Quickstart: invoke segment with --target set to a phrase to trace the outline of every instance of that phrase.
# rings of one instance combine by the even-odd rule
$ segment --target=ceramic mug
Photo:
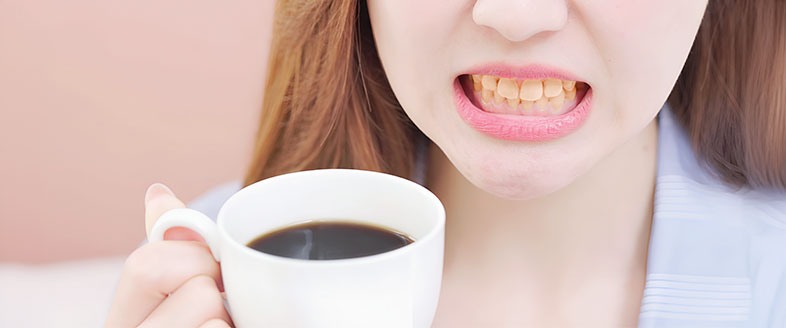
[[[285,174],[269,178],[245,187],[230,197],[220,209],[215,223],[202,213],[191,209],[174,209],[163,214],[153,227],[149,238],[151,242],[163,240],[164,231],[173,227],[186,227],[198,233],[204,238],[214,257],[220,264],[229,312],[237,328],[250,327],[274,328],[281,327],[404,327],[429,328],[436,312],[441,285],[443,262],[445,211],[443,205],[433,193],[416,183],[393,175],[370,171],[350,169],[318,169]],[[370,256],[331,260],[308,260],[288,258],[262,253],[245,245],[264,233],[306,221],[338,219],[388,227],[404,233],[413,238],[414,242],[394,250]]]

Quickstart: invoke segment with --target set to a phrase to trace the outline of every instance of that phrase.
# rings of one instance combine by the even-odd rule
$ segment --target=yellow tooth
[[[521,102],[523,107],[525,110],[529,110],[532,109],[534,102],[532,101],[522,100]]]
[[[479,74],[473,74],[472,77],[474,91],[480,91],[482,88],[481,82],[481,78]]]
[[[481,79],[482,87],[485,89],[496,90],[498,78],[488,75],[483,75]]]
[[[489,103],[493,95],[493,91],[488,89],[483,89],[482,92],[482,99],[484,103]]]
[[[518,98],[519,89],[516,80],[504,78],[500,78],[497,88],[497,92],[502,96],[508,99]]]
[[[522,84],[520,90],[520,94],[519,96],[522,100],[535,101],[541,98],[543,93],[543,83],[539,80],[525,80]]]
[[[562,82],[558,79],[549,78],[544,80],[543,85],[543,92],[546,97],[554,97],[562,91]]]
[[[517,108],[520,101],[518,97],[514,98],[509,98],[507,99],[507,103],[510,108],[511,109],[515,109]]]
[[[557,96],[549,98],[549,102],[551,105],[554,112],[561,110],[565,100],[565,93],[560,88],[560,92]]]
[[[562,82],[562,86],[565,90],[570,91],[574,89],[576,82],[577,81],[571,81],[565,80],[563,81]]]
[[[499,105],[500,104],[506,99],[497,92],[495,92],[493,93],[494,97],[494,100],[495,104]]]
[[[547,110],[547,107],[548,101],[546,97],[542,97],[538,99],[537,98],[536,103],[541,111],[543,111]]]
[[[568,101],[572,101],[575,97],[576,93],[576,89],[574,88],[570,90],[569,89],[566,93],[565,91],[565,100]]]

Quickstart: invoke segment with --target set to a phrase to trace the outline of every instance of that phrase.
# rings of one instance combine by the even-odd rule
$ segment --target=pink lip
[[[454,94],[458,112],[464,121],[478,131],[492,137],[512,141],[545,141],[560,138],[578,129],[587,119],[591,110],[593,89],[589,88],[580,102],[570,111],[556,117],[540,117],[490,113],[482,110],[473,104],[465,93],[457,77],[454,81]],[[501,64],[493,64],[476,67],[466,74],[477,74],[492,75],[509,78],[526,79],[533,79],[556,78],[560,79],[582,81],[569,73],[539,65],[531,65],[515,68]]]

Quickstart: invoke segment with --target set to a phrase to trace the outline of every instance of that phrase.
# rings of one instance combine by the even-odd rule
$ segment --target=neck
[[[528,277],[534,279],[545,288],[557,288],[569,291],[590,279],[633,274],[642,277],[636,283],[643,283],[651,222],[656,169],[657,121],[653,120],[641,133],[606,157],[586,173],[569,185],[551,194],[528,200],[510,200],[497,197],[477,188],[464,178],[437,147],[432,144],[429,156],[429,179],[427,184],[444,203],[447,211],[445,262],[445,271],[464,271],[479,279],[488,277],[490,281]]]

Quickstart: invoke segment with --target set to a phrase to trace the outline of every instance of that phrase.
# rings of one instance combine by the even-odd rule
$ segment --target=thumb
[[[153,183],[147,190],[145,196],[145,217],[146,233],[149,236],[153,226],[162,214],[172,209],[181,208],[185,207],[184,203],[178,199],[168,187],[160,183]],[[189,240],[204,241],[204,239],[196,233],[189,229],[180,227],[175,227],[167,230],[164,235],[164,240]]]

